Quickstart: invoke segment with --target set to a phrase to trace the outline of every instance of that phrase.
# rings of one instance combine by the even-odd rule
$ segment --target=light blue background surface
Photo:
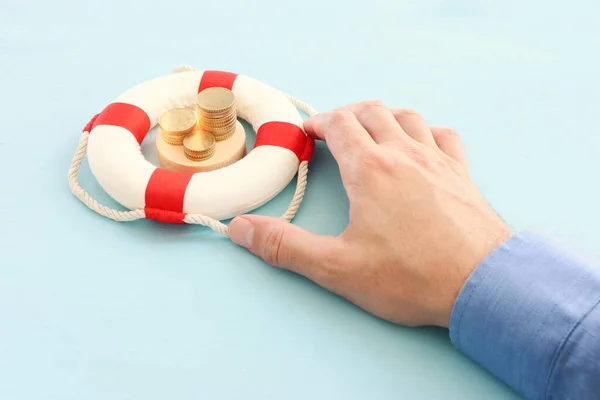
[[[14,399],[376,399],[420,398],[499,399],[516,397],[508,388],[453,349],[444,329],[405,329],[376,319],[304,279],[270,267],[202,227],[172,226],[151,222],[117,223],[95,215],[72,196],[67,185],[67,170],[82,127],[113,98],[138,83],[167,73],[182,62],[204,69],[225,69],[255,77],[304,100],[321,111],[372,97],[420,111],[431,124],[451,125],[463,134],[474,178],[498,212],[516,229],[534,226],[553,229],[591,248],[598,248],[600,218],[598,110],[600,103],[598,1],[380,1],[343,2],[330,0],[280,1],[39,1],[2,0],[0,4],[0,108],[3,120],[0,135],[0,399]],[[294,223],[317,233],[339,234],[346,224],[348,204],[334,162],[321,144],[311,164],[307,196]],[[285,210],[293,191],[291,187],[257,212],[275,216]],[[82,185],[103,203],[114,205],[92,178],[85,163],[81,175]],[[151,141],[145,141],[144,153],[156,163]]]

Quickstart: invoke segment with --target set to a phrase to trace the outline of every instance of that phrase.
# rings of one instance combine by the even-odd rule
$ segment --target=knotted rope
[[[86,153],[90,131],[86,129],[82,134],[70,166],[68,177],[69,186],[72,193],[84,204],[90,209],[99,214],[109,219],[121,222],[127,222],[145,218],[145,213],[143,209],[137,209],[129,211],[120,211],[110,208],[99,203],[88,194],[79,184],[78,177],[78,173]],[[295,216],[304,196],[307,184],[308,165],[308,161],[303,161],[299,164],[296,188],[294,195],[286,212],[279,218],[288,222],[290,222]],[[224,236],[228,236],[228,227],[217,219],[201,214],[187,214],[184,218],[184,223],[202,225],[208,227]],[[286,93],[287,98],[298,108],[305,112],[310,116],[314,115],[318,112],[307,104]],[[174,69],[174,73],[193,70],[195,69],[187,65],[183,65]]]

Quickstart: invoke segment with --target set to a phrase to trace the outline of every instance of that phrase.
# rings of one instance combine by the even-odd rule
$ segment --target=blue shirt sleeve
[[[517,233],[491,253],[473,272],[458,295],[450,318],[450,335],[452,343],[465,354],[529,399],[600,399],[600,263],[592,256],[588,256],[547,235],[533,232]]]

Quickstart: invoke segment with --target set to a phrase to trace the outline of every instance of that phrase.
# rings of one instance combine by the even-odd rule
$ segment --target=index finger
[[[304,127],[307,134],[316,139],[324,140],[329,148],[333,156],[340,165],[345,164],[355,157],[359,153],[368,148],[376,146],[375,142],[358,120],[355,114],[348,110],[339,109],[315,115],[304,122]]]

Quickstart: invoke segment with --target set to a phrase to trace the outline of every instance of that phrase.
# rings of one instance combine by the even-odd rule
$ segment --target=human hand
[[[273,265],[302,275],[375,315],[392,322],[408,326],[433,325],[447,327],[454,302],[465,281],[473,270],[487,255],[513,233],[487,203],[470,178],[465,154],[459,136],[449,128],[429,127],[420,115],[410,110],[390,109],[380,102],[368,101],[319,114],[308,119],[304,124],[307,134],[325,141],[339,166],[342,180],[350,202],[349,224],[340,236],[316,235],[278,219],[251,215],[237,217],[230,224],[229,233],[232,240]]]

